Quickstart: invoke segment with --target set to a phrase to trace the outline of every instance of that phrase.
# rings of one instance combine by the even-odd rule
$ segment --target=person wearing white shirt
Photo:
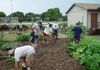
[[[53,38],[57,38],[56,39],[58,38],[58,33],[59,25],[56,23],[55,22],[52,26],[53,32]]]
[[[25,45],[26,46],[17,47],[16,49],[10,50],[8,52],[9,54],[14,56],[15,60],[15,70],[18,70],[18,66],[21,61],[22,63],[23,65],[24,63],[25,68],[27,65],[27,69],[30,70],[30,62],[31,62],[33,58],[32,59],[33,55],[34,53],[35,55],[35,46]]]
[[[59,27],[60,26],[56,23],[55,22],[52,26],[53,29],[58,29]]]
[[[49,26],[48,26],[44,29],[43,34],[44,37],[46,42],[47,42],[49,37],[52,32],[52,25],[50,23]]]

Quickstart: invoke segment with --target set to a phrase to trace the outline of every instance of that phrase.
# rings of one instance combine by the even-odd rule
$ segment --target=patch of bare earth
[[[86,67],[82,65],[77,61],[70,57],[69,56],[66,50],[67,43],[66,39],[57,39],[57,41],[56,42],[52,41],[50,41],[47,45],[43,45],[36,48],[36,55],[35,53],[34,58],[31,65],[32,65],[32,69],[30,70],[86,70]],[[14,67],[14,63],[3,61],[1,59],[0,64],[0,70],[15,70],[13,69]],[[27,42],[23,42],[26,44],[27,44]],[[4,54],[4,52],[0,53],[3,54]],[[6,56],[6,53],[5,54]]]
[[[82,65],[77,61],[76,61],[70,57],[69,56],[67,52],[66,53],[66,49],[67,41],[64,39],[59,39],[55,42],[57,43],[49,42],[49,44],[48,45],[40,46],[40,47],[36,49],[36,55],[35,53],[34,58],[32,64],[32,70],[86,70],[86,67]]]

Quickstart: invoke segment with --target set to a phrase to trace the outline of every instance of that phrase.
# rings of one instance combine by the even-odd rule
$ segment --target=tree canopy
[[[9,15],[11,16],[20,18],[24,18],[24,14],[25,13],[21,12],[17,11],[19,12],[15,12],[11,14]]]
[[[33,18],[34,18],[35,14],[31,12],[28,13],[27,14],[26,12],[25,17],[30,19]]]
[[[67,15],[63,16],[62,15],[62,20],[65,21],[67,21]]]
[[[0,17],[6,17],[6,14],[4,12],[0,12]]]
[[[62,17],[62,15],[59,9],[60,8],[50,8],[52,9],[48,9],[47,12],[45,12],[41,14],[41,18],[45,18],[44,19],[48,17],[50,19],[48,20],[53,20],[54,18],[54,20]]]
[[[22,19],[22,18],[30,20],[33,18],[35,20],[37,18],[39,18],[43,20],[50,20],[48,21],[55,20],[53,21],[60,19],[64,20],[65,22],[67,20],[67,16],[62,16],[62,15],[59,8],[51,8],[41,14],[36,14],[31,12],[25,13],[25,16],[23,12],[17,11],[10,14],[9,17],[18,17],[18,19]],[[6,14],[4,12],[0,12],[0,17],[6,17]]]

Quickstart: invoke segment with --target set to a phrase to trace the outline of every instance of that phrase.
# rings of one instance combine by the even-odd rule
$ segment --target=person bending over
[[[35,54],[35,46],[25,45],[26,46],[17,47],[19,48],[13,49],[8,51],[9,55],[14,56],[15,60],[15,70],[18,70],[18,68],[20,64],[21,61],[23,69],[24,69],[30,70],[30,64],[33,58],[33,54]]]

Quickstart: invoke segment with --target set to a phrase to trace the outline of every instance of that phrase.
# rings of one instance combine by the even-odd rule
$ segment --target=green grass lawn
[[[10,33],[7,31],[5,32],[3,32],[3,40],[6,41],[15,41],[17,36],[19,36],[15,33],[8,34]],[[22,32],[25,34],[29,34],[29,32],[25,31]],[[0,36],[0,38],[1,38],[1,37]]]
[[[17,34],[13,34],[5,33],[5,35],[3,39],[5,41],[15,41],[16,39]]]
[[[100,42],[100,35],[95,35],[97,36],[88,36],[94,40],[99,40]]]

